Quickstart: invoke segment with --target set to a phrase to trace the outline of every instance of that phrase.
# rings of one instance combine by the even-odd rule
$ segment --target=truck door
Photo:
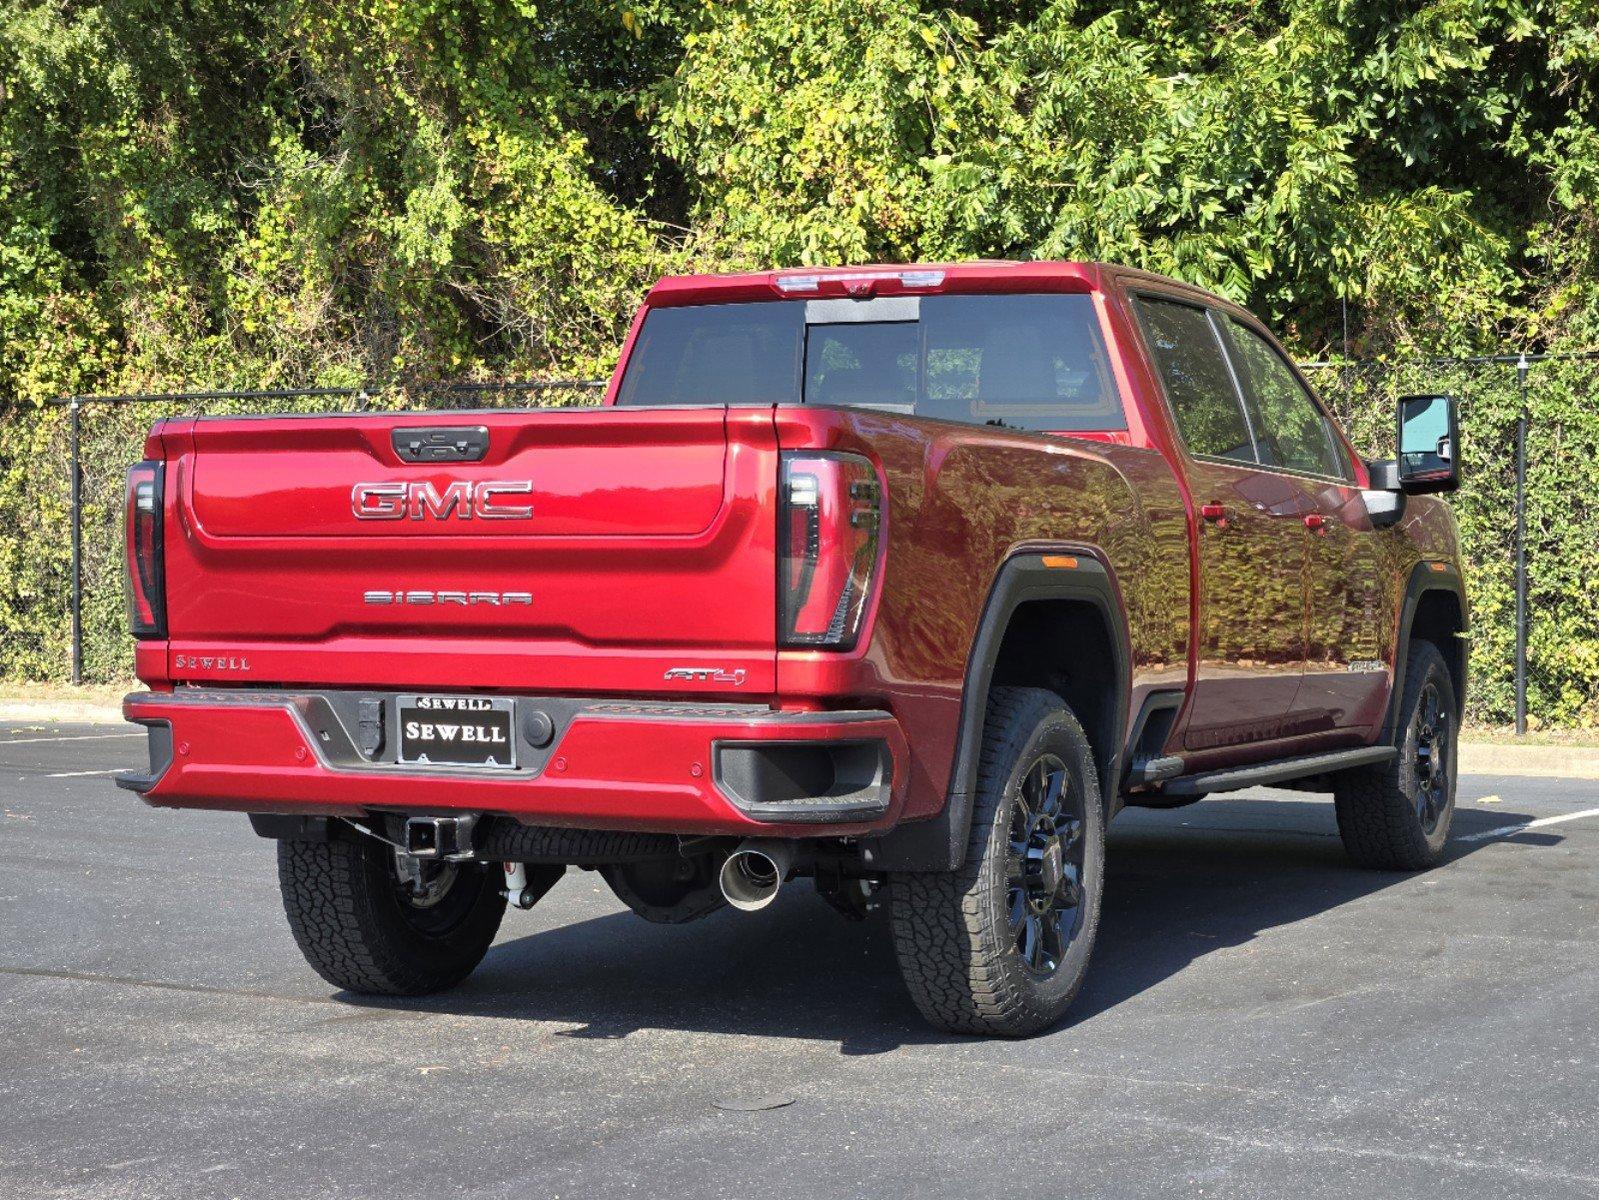
[[[1281,736],[1300,683],[1305,657],[1306,515],[1316,507],[1293,476],[1261,469],[1255,432],[1224,348],[1217,316],[1201,306],[1174,297],[1145,295],[1133,299],[1154,364],[1186,450],[1180,462],[1196,507],[1199,574],[1196,684],[1184,739],[1191,751],[1266,741]]]
[[[1306,505],[1306,661],[1303,679],[1289,718],[1289,733],[1308,733],[1369,726],[1380,719],[1389,681],[1381,643],[1382,608],[1380,546],[1356,481],[1348,452],[1309,389],[1273,344],[1249,324],[1230,316],[1222,324],[1264,465],[1281,474],[1301,489]]]

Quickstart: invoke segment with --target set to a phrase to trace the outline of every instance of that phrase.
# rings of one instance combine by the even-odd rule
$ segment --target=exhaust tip
[[[762,844],[746,842],[734,850],[723,863],[718,879],[722,895],[729,905],[741,911],[752,912],[766,908],[775,898],[792,862],[792,849],[790,843],[780,842]]]

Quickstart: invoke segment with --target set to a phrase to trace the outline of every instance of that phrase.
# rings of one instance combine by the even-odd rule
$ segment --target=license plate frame
[[[397,761],[399,765],[500,772],[517,770],[516,703],[513,698],[430,693],[402,695],[396,699]]]

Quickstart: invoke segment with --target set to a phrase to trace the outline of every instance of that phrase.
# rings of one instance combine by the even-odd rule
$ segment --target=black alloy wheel
[[[1017,951],[1029,972],[1046,977],[1057,970],[1083,923],[1084,819],[1081,794],[1071,786],[1068,768],[1058,756],[1042,754],[1015,789],[1012,804],[1007,883],[1007,909]]]
[[[1001,686],[990,693],[964,862],[953,870],[894,873],[888,879],[891,923],[900,970],[916,1006],[934,1026],[950,1032],[1017,1037],[1040,1032],[1062,1018],[1083,984],[1094,945],[1104,874],[1104,808],[1093,750],[1079,721],[1061,696],[1041,688]]]
[[[1424,832],[1430,837],[1436,830],[1449,804],[1450,723],[1437,682],[1429,682],[1423,690],[1414,720],[1416,749],[1414,764],[1416,812]]]
[[[1340,772],[1334,782],[1335,811],[1340,834],[1350,858],[1361,866],[1384,870],[1419,870],[1442,863],[1455,807],[1460,706],[1451,671],[1439,647],[1425,640],[1413,641],[1406,656],[1402,694],[1396,697],[1394,756],[1387,762]]]

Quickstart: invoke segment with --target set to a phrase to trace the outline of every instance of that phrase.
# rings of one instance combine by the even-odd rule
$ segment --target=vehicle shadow
[[[789,886],[770,909],[754,917],[725,910],[686,927],[655,926],[604,903],[607,912],[497,944],[471,979],[450,993],[413,1000],[376,1002],[386,1008],[571,1024],[560,1036],[614,1040],[647,1028],[838,1041],[842,1054],[876,1054],[906,1045],[956,1041],[925,1027],[899,981],[885,911],[863,922],[842,921],[802,882]],[[1329,801],[1243,799],[1216,799],[1178,810],[1126,812],[1112,824],[1099,944],[1086,986],[1060,1030],[1085,1021],[1153,987],[1208,953],[1245,944],[1264,932],[1375,894],[1413,876],[1357,869],[1344,856]],[[600,907],[592,892],[562,904],[562,891],[598,883],[597,876],[572,872],[534,916],[557,920],[572,907]],[[1456,814],[1456,834],[1479,832],[1524,820],[1515,813],[1465,809]],[[1490,843],[1453,840],[1448,861],[1457,861]],[[370,997],[348,999],[372,1007]]]

